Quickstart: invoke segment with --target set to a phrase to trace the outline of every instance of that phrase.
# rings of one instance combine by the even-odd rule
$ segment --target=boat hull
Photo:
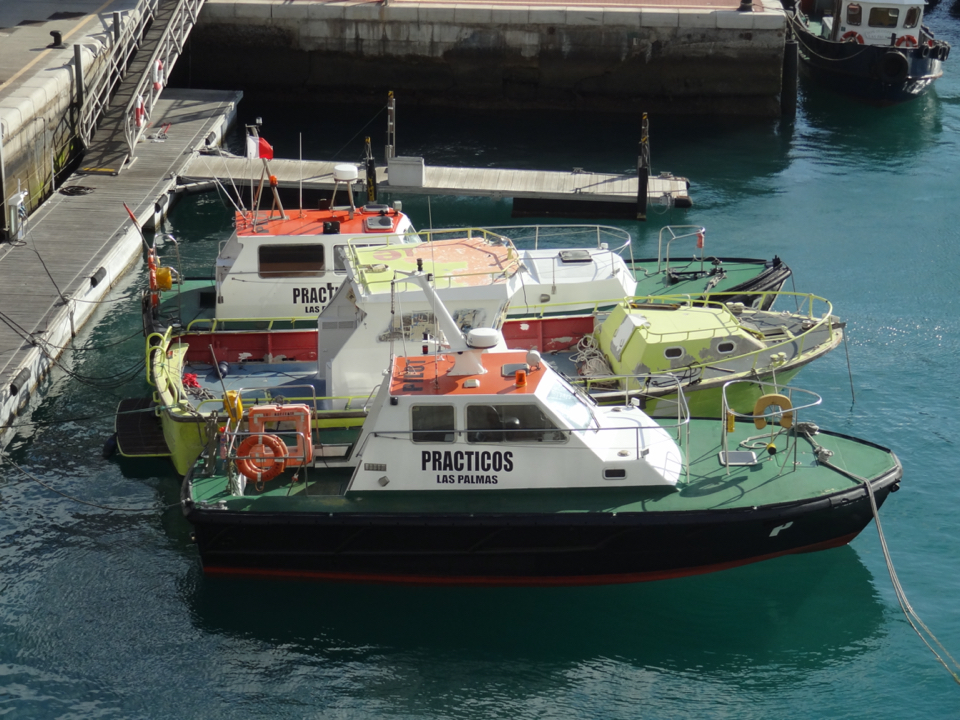
[[[639,582],[702,574],[790,554],[842,546],[854,538],[873,518],[868,492],[863,485],[821,497],[767,506],[675,512],[504,513],[399,513],[259,512],[249,508],[241,511],[202,507],[192,503],[189,475],[183,485],[184,513],[193,526],[204,570],[208,575],[245,575],[381,583],[480,585],[585,585]],[[878,507],[898,485],[902,471],[899,465],[871,481]]]
[[[801,20],[795,19],[793,25],[796,31],[801,68],[811,79],[833,90],[872,104],[883,105],[894,105],[914,99],[926,91],[934,81],[942,75],[942,59],[950,51],[937,48],[922,47],[912,48],[863,45],[853,42],[838,42],[821,38],[809,32]]]

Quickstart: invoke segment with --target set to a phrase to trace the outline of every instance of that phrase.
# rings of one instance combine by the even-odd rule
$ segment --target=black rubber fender
[[[883,55],[878,64],[877,70],[881,80],[891,84],[900,84],[906,79],[909,68],[909,62],[904,54],[895,50],[890,50]]]

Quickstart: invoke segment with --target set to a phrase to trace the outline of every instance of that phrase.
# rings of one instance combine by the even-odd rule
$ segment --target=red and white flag
[[[264,138],[248,135],[246,139],[246,155],[248,159],[273,159],[273,148]]]

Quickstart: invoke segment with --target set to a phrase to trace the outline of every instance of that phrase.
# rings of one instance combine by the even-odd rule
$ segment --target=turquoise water
[[[899,611],[873,524],[845,549],[785,558],[709,576],[630,586],[566,589],[435,589],[204,579],[177,504],[178,481],[164,460],[124,464],[100,457],[118,399],[144,393],[136,290],[145,276],[138,267],[116,291],[44,386],[43,397],[9,449],[14,462],[50,487],[94,505],[81,505],[36,484],[7,462],[0,483],[0,712],[15,718],[157,717],[688,718],[953,718],[960,714],[960,689],[914,634]],[[825,395],[818,424],[891,446],[905,465],[903,487],[882,509],[883,527],[902,583],[916,611],[954,654],[960,653],[960,497],[956,382],[960,344],[957,291],[960,274],[960,73],[955,56],[933,92],[910,105],[881,111],[852,104],[804,85],[796,123],[652,117],[653,168],[691,177],[694,209],[653,214],[647,224],[618,223],[635,234],[637,255],[655,255],[657,231],[666,223],[705,224],[708,250],[719,255],[780,256],[795,270],[796,289],[828,297],[848,324],[853,400],[843,348],[804,370],[797,383]],[[398,127],[400,154],[423,154],[432,163],[627,170],[635,165],[637,123],[632,119],[565,114],[472,114],[405,109],[401,97]],[[246,100],[240,119],[261,115],[278,155],[296,157],[302,131],[306,157],[358,158],[362,145],[350,137],[376,114],[376,108],[282,108]],[[194,271],[203,271],[229,230],[230,216],[215,195],[185,198],[169,221]],[[403,201],[418,226],[510,223],[507,202],[435,198]],[[928,22],[959,47],[960,23],[942,2]],[[382,145],[382,115],[367,130]]]

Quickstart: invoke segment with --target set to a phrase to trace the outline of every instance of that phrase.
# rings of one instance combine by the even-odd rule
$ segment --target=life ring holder
[[[281,474],[286,467],[286,460],[288,453],[286,445],[278,436],[267,434],[255,434],[249,436],[242,441],[237,450],[237,469],[247,478],[256,482],[267,482]],[[271,455],[264,454],[262,450],[257,450],[258,446],[270,450]],[[271,462],[265,469],[261,466],[266,460]]]
[[[864,39],[862,35],[856,31],[852,30],[845,33],[841,36],[841,42],[855,42],[861,45],[865,44],[864,43]]]
[[[286,467],[297,467],[313,462],[313,448],[311,428],[312,413],[310,407],[305,404],[279,404],[275,405],[262,405],[251,407],[247,412],[250,433],[266,433],[266,423],[293,422],[297,439],[295,450],[291,448],[286,459]]]
[[[756,401],[753,411],[753,421],[757,429],[764,429],[767,425],[767,416],[764,415],[764,411],[771,406],[778,406],[781,410],[780,426],[783,428],[792,428],[794,416],[792,402],[787,396],[777,393],[770,393],[762,396]]]
[[[896,40],[895,45],[897,47],[915,48],[919,46],[917,38],[911,35],[903,35]]]

